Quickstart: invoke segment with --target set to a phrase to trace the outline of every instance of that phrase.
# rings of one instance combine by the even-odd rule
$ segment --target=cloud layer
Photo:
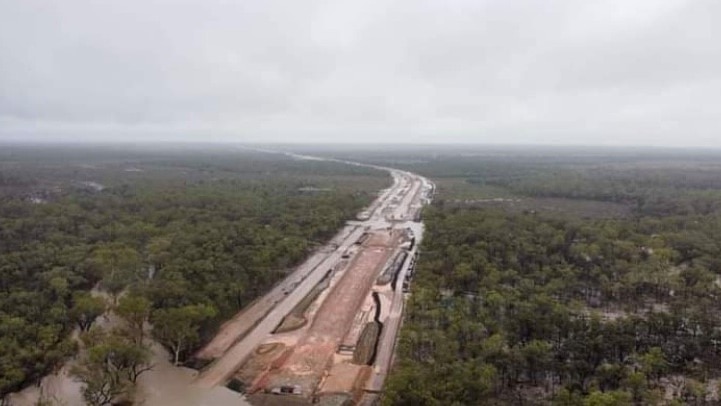
[[[130,0],[110,2],[91,0],[0,0],[0,139],[67,140],[167,140],[409,142],[518,143],[631,145],[721,146],[721,3],[715,0],[577,1],[498,0],[438,1],[407,0],[321,1]]]

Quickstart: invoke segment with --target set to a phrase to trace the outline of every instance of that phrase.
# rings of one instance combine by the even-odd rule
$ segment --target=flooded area
[[[240,393],[221,386],[209,389],[201,388],[191,384],[197,374],[195,370],[171,365],[169,353],[157,343],[152,343],[154,369],[139,376],[135,404],[151,406],[201,406],[224,405],[250,405]],[[35,406],[40,401],[48,401],[55,405],[85,405],[81,392],[83,386],[69,375],[69,371],[72,365],[72,361],[65,365],[57,372],[43,378],[40,384],[29,387],[10,396],[10,406]]]

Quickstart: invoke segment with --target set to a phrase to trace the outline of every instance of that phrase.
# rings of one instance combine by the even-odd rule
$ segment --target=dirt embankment
[[[311,305],[326,288],[327,290],[334,271],[331,268],[326,274],[322,280],[294,307],[288,315],[284,317],[281,323],[273,332],[275,334],[287,332],[295,330],[304,326],[308,321],[306,316],[306,312]]]

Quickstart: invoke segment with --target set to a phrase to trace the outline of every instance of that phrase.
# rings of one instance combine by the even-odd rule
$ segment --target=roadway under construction
[[[388,168],[375,167],[391,172],[393,185],[382,192],[374,202],[325,246],[314,253],[290,275],[273,289],[223,325],[215,338],[196,354],[196,358],[207,366],[200,371],[194,385],[206,388],[223,385],[245,392],[251,404],[308,404],[312,402],[331,405],[369,403],[380,393],[392,361],[396,339],[402,317],[404,294],[423,229],[418,219],[422,204],[429,202],[434,186],[424,178],[411,173]]]

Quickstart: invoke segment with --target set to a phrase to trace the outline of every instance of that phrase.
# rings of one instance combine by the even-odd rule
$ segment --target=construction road
[[[282,321],[323,279],[329,271],[345,267],[349,249],[358,246],[358,241],[365,235],[377,236],[381,232],[398,234],[410,229],[415,239],[415,244],[398,273],[398,282],[393,291],[387,293],[391,302],[384,318],[382,333],[379,338],[375,363],[370,367],[372,372],[360,389],[367,392],[360,401],[365,403],[380,392],[392,362],[396,338],[401,324],[404,301],[403,284],[423,234],[423,223],[412,221],[418,219],[416,214],[422,205],[430,200],[433,186],[427,179],[409,172],[383,167],[329,159],[351,165],[365,166],[388,171],[394,180],[392,186],[382,191],[374,202],[358,215],[358,221],[352,221],[327,244],[316,251],[302,264],[268,293],[254,302],[223,325],[215,338],[196,354],[197,358],[213,361],[199,373],[194,383],[200,388],[209,388],[226,384],[243,365],[260,345],[273,339],[273,332]],[[359,311],[360,305],[336,310],[345,319],[352,319]],[[336,289],[331,284],[329,296],[348,295],[342,288]],[[393,237],[392,244],[388,249],[400,249],[401,240]],[[322,159],[294,154],[287,154],[296,159]],[[369,288],[361,294],[371,294]],[[357,272],[351,267],[349,272]],[[321,322],[320,318],[311,322]],[[359,400],[357,392],[354,399]],[[302,393],[307,397],[311,393]]]

